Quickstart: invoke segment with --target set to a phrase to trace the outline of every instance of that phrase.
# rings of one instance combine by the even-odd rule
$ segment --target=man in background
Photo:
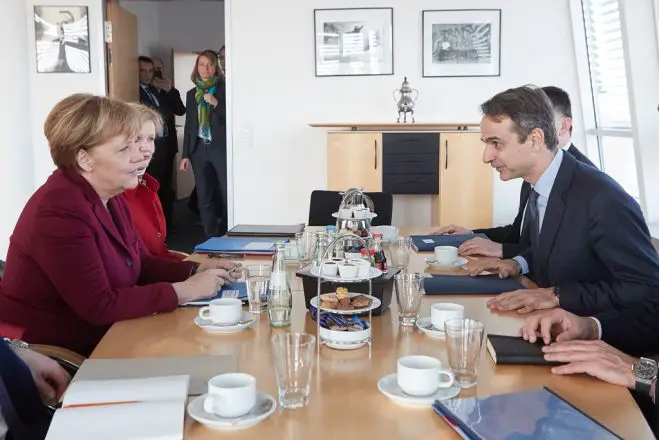
[[[171,80],[163,75],[162,60],[158,58],[152,59],[141,55],[139,59],[140,93],[140,102],[158,111],[164,122],[162,131],[156,140],[156,150],[147,172],[158,180],[160,185],[158,195],[162,205],[168,232],[172,232],[172,220],[174,197],[174,189],[173,185],[174,165],[175,158],[178,151],[178,145],[175,121],[175,115],[181,116],[185,114],[185,107],[181,99],[179,91],[173,87]]]

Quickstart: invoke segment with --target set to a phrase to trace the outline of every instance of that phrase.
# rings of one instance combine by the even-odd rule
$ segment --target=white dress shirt
[[[537,201],[538,217],[538,234],[540,235],[549,198],[552,189],[563,159],[564,153],[563,149],[559,149],[551,163],[539,178],[535,185],[532,185],[532,189],[538,193]],[[528,261],[520,256],[513,257],[521,266],[521,274],[525,274],[529,273]],[[523,225],[524,220],[523,218],[522,223]]]

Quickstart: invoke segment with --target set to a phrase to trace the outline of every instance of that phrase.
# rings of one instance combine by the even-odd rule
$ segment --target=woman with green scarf
[[[187,92],[183,150],[180,170],[187,171],[191,166],[194,172],[200,214],[206,237],[223,236],[227,229],[227,201],[226,115],[225,87],[218,75],[218,60],[215,52],[208,50],[201,53],[197,58],[191,79],[195,86]]]

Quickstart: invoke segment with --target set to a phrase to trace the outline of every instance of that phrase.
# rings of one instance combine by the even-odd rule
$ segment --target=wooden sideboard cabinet
[[[369,192],[385,191],[394,194],[426,194],[431,196],[431,225],[457,224],[471,228],[491,227],[493,211],[493,178],[491,165],[482,162],[483,144],[480,139],[480,132],[469,128],[470,124],[338,124],[312,124],[312,126],[330,129],[327,136],[327,190],[341,191],[351,187],[360,187]]]

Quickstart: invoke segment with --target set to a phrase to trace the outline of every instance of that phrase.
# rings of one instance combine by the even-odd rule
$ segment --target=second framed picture
[[[501,10],[427,10],[422,12],[423,77],[457,77],[500,76]]]
[[[315,75],[319,77],[338,76],[389,75],[394,74],[393,63],[393,8],[356,8],[352,9],[314,9],[315,45]]]

